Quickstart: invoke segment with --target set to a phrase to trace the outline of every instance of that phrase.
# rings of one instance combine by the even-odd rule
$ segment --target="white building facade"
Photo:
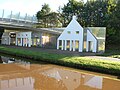
[[[31,40],[31,36],[32,32],[17,32],[16,35],[16,41],[15,45],[18,46],[22,46],[31,47],[32,43]]]
[[[48,46],[48,45],[53,45],[55,48],[56,44],[57,37],[56,35],[44,32],[37,31],[33,31],[27,30],[29,31],[19,30],[4,30],[4,32],[1,39],[1,44],[6,45],[13,45],[27,47],[35,46],[44,47]],[[52,46],[49,46],[50,47]]]
[[[75,16],[74,15],[71,21],[62,33],[58,38],[57,41],[57,49],[66,50],[73,51],[84,52],[82,51],[89,52],[95,52],[93,53],[100,52],[104,52],[105,50],[105,40],[106,28],[104,27],[90,27],[86,29],[85,27],[83,30],[83,28],[77,21]]]
[[[83,29],[81,25],[76,21],[76,17],[74,16],[73,15],[72,21],[70,23],[62,33],[57,40],[57,49],[59,49],[60,47],[61,45],[61,49],[62,50],[67,50],[67,47],[69,47],[69,50],[72,51],[76,51],[76,46],[78,46],[78,51],[81,52],[83,51]],[[61,44],[60,46],[60,41],[61,43]]]
[[[98,43],[97,39],[88,28],[87,30],[87,35],[86,48],[86,52],[92,51],[93,52],[97,52],[98,50],[97,51],[98,46],[97,48],[98,44]]]

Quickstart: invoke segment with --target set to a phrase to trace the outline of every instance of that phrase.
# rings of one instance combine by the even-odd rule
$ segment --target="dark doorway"
[[[0,27],[0,43],[1,45],[1,41],[4,30],[4,28]]]
[[[93,43],[94,42],[90,41],[88,43],[88,51],[91,52],[93,51]]]
[[[16,41],[16,33],[10,33],[10,39],[11,37],[10,44],[11,45],[15,45]]]

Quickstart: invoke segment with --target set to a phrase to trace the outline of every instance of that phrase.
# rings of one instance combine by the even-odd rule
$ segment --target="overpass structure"
[[[2,35],[0,35],[0,40],[1,44],[14,45],[21,46],[25,46],[29,47],[34,46],[45,46],[46,44],[50,44],[50,43],[54,44],[54,46],[56,45],[56,41],[58,36],[61,34],[64,29],[65,28],[36,28],[35,25],[37,22],[38,24],[37,19],[34,15],[32,16],[31,16],[27,14],[25,14],[22,16],[20,12],[16,13],[15,13],[12,11],[10,11],[0,10],[0,33],[3,30],[4,31]]]
[[[22,16],[20,12],[16,13],[15,13],[12,11],[0,10],[0,27],[6,29],[8,29],[12,30],[10,29],[14,30],[12,29],[16,30],[20,29],[24,30],[22,29],[26,30],[39,31],[51,33],[56,34],[60,34],[61,33],[63,29],[59,28],[35,28],[34,26],[37,22],[38,24],[37,19],[35,16],[36,15],[31,16],[26,13],[26,14]]]

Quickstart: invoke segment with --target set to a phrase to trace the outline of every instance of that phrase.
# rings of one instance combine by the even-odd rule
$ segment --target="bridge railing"
[[[11,24],[16,25],[14,24],[18,25],[22,25],[27,26],[25,25],[30,26],[31,26],[31,24],[37,23],[37,19],[35,15],[31,16],[26,13],[27,14],[23,14],[19,12],[15,12],[6,10],[2,9],[4,10],[0,10],[0,23],[7,24]]]

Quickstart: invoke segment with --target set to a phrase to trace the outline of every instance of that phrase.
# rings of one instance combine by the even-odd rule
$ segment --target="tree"
[[[42,9],[41,10],[37,12],[36,16],[38,20],[38,22],[43,26],[41,27],[46,27],[47,26],[47,22],[46,15],[50,13],[51,10],[48,4],[44,4],[43,6],[42,4]]]
[[[62,15],[64,19],[63,26],[67,26],[71,19],[73,15],[77,15],[79,19],[80,22],[82,22],[82,18],[81,14],[82,16],[83,6],[83,2],[81,1],[79,2],[75,0],[69,0],[69,1],[66,6],[65,4],[64,7],[62,9]],[[81,20],[80,21],[80,19],[81,19]]]
[[[47,14],[46,18],[49,18],[48,21],[49,19],[48,24],[49,24],[48,27],[61,27],[60,14],[55,12],[49,12],[51,13]]]
[[[111,7],[110,5],[111,9],[109,9],[110,16],[110,20],[109,18],[107,29],[108,27],[107,34],[107,40],[108,44],[117,44],[115,45],[119,44],[120,46],[120,37],[119,39],[120,33],[120,19],[119,21],[120,17],[120,13],[119,15],[120,9],[120,0],[111,0],[115,3],[110,2],[108,3],[111,3]]]
[[[41,10],[37,12],[37,15],[36,15],[39,22],[39,27],[45,27],[43,28],[52,27],[59,27],[61,23],[60,20],[60,14],[55,12],[51,12],[51,10],[48,4],[45,4],[43,5]]]

